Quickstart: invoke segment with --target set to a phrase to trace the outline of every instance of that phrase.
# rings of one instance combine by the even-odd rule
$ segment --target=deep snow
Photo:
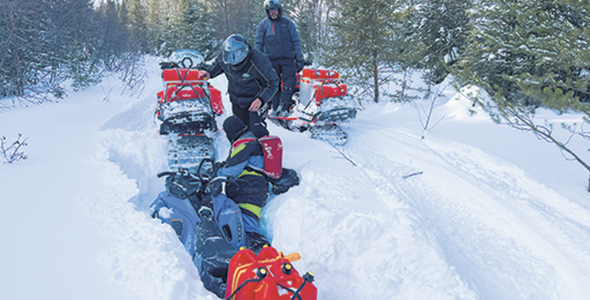
[[[481,111],[473,117],[468,111],[470,104],[449,87],[438,101],[432,119],[436,126],[427,131],[424,140],[418,113],[430,105],[429,100],[408,104],[367,104],[356,120],[344,126],[349,134],[349,144],[336,149],[326,143],[309,139],[305,134],[288,132],[270,124],[271,133],[281,136],[285,148],[284,165],[297,170],[302,178],[301,185],[271,200],[263,212],[263,224],[275,247],[286,253],[299,252],[303,258],[294,265],[300,272],[313,271],[321,299],[587,299],[590,294],[590,204],[587,188],[588,173],[575,162],[566,161],[555,146],[536,139],[533,135],[495,124]],[[149,217],[149,205],[165,185],[155,174],[166,169],[166,145],[154,122],[155,94],[160,88],[157,60],[152,62],[149,80],[139,96],[122,92],[122,84],[111,78],[96,87],[69,96],[61,102],[0,112],[0,135],[14,140],[19,132],[29,139],[24,150],[30,159],[11,164],[0,164],[0,193],[2,200],[0,267],[0,299],[218,299],[202,288],[195,268],[171,228]],[[558,132],[560,121],[581,122],[578,115],[559,116],[543,111],[538,117],[555,123]],[[224,159],[229,145],[222,134],[217,134],[218,159]],[[587,143],[575,140],[569,144],[590,161]],[[224,92],[227,83],[222,75],[211,82]]]

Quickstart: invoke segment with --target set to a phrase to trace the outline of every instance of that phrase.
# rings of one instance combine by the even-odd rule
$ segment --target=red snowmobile
[[[323,140],[335,145],[344,145],[347,141],[347,134],[340,128],[339,124],[353,120],[356,116],[357,110],[357,105],[353,98],[347,91],[347,85],[343,83],[338,72],[332,70],[322,69],[304,68],[297,76],[297,83],[292,99],[295,103],[291,108],[291,113],[287,116],[276,116],[270,115],[269,118],[275,123],[289,130],[302,132],[309,131],[311,138]]]
[[[163,90],[157,93],[158,102],[155,115],[160,122],[159,134],[168,136],[168,163],[171,170],[185,169],[194,170],[205,157],[215,160],[215,151],[211,135],[217,131],[215,116],[221,115],[224,109],[220,91],[209,84],[205,78],[199,77],[198,66],[205,61],[203,57],[197,50],[184,49],[174,51],[167,61],[159,63],[162,73]]]

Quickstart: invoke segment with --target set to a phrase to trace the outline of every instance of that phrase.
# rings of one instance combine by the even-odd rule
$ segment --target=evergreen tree
[[[150,33],[148,29],[148,10],[147,3],[145,3],[141,0],[124,0],[125,4],[128,14],[128,20],[130,36],[130,40],[134,47],[143,53],[148,53],[149,49]],[[158,0],[152,0],[152,2],[156,2]]]
[[[204,56],[206,60],[213,58],[217,53],[217,46],[219,43],[215,37],[217,32],[211,25],[213,22],[213,15],[211,9],[203,2],[195,0],[185,0],[186,9],[184,13],[184,19],[183,23],[186,28],[184,31],[183,37],[179,41],[178,48],[185,48],[196,49]]]
[[[553,134],[551,128],[533,122],[536,108],[542,106],[560,112],[580,112],[586,114],[586,122],[590,121],[590,107],[584,102],[589,100],[590,82],[589,72],[590,44],[590,31],[588,27],[590,19],[590,3],[586,1],[563,0],[505,1],[496,0],[483,2],[482,8],[472,19],[474,23],[469,45],[453,72],[461,85],[471,84],[482,86],[491,96],[491,102],[480,99],[474,99],[490,112],[497,122],[504,122],[518,129],[533,132],[540,138],[553,143],[590,171],[590,166],[577,154],[572,152],[567,146],[567,141],[559,141]],[[586,138],[590,136],[587,132],[571,132]]]
[[[51,35],[55,38],[53,45],[60,45],[57,57],[63,61],[57,62],[68,70],[66,77],[73,80],[72,85],[75,89],[85,88],[100,81],[101,68],[98,53],[99,51],[98,28],[91,0],[55,0],[51,8],[52,18],[52,23],[55,24],[55,34]],[[56,69],[62,69],[58,64]]]
[[[322,12],[325,7],[322,7],[322,1],[318,0],[302,0],[300,1],[296,1],[289,6],[289,17],[291,17],[295,24],[300,38],[302,51],[306,59],[311,59],[311,56],[316,56],[320,55],[321,47],[321,42],[320,38],[322,35],[322,29],[326,24],[321,22]]]
[[[214,16],[210,5],[204,0],[152,0],[149,4],[148,22],[149,32],[149,44],[154,54],[158,55],[167,56],[174,50],[185,48],[198,50],[207,58],[213,57],[213,49],[218,43],[215,29],[212,25],[214,22]]]
[[[242,33],[247,40],[251,42],[252,46],[254,44],[256,35],[257,27],[260,21],[267,17],[266,12],[263,5],[264,1],[258,0],[247,0],[248,6],[247,18],[245,19],[246,23],[244,25],[246,30],[243,30]],[[287,12],[286,16],[291,17],[290,8],[287,6],[286,8]]]
[[[472,1],[462,0],[423,0],[414,13],[416,14],[415,23],[411,25],[411,41],[413,45],[419,45],[418,50],[416,46],[411,49],[413,54],[415,54],[417,63],[413,68],[425,70],[425,78],[428,83],[438,84],[442,82],[449,73],[447,65],[453,65],[458,59],[464,48],[466,48],[469,29],[469,20],[468,11],[471,9]]]
[[[329,19],[329,25],[335,30],[326,44],[326,50],[324,61],[325,65],[346,69],[352,69],[361,80],[368,78],[372,79],[373,97],[374,102],[379,102],[380,72],[382,68],[388,68],[393,60],[391,45],[394,35],[394,25],[397,17],[396,10],[402,6],[401,1],[395,0],[339,0],[335,2],[339,14]]]
[[[217,36],[217,40],[222,41],[232,34],[242,34],[249,42],[253,44],[256,32],[256,26],[265,16],[263,5],[263,1],[257,0],[218,0],[213,2],[213,6],[215,9],[215,16],[212,25],[215,29]]]
[[[180,25],[182,16],[179,0],[150,0],[148,7],[148,21],[149,43],[150,53],[158,55],[166,55],[174,50],[176,41],[179,36],[179,31],[181,30],[178,26]]]
[[[58,97],[62,97],[64,90],[62,84],[66,79],[71,78],[75,87],[84,85],[88,83],[96,82],[97,69],[87,64],[92,61],[91,56],[94,46],[94,27],[91,2],[87,0],[54,0],[40,1],[25,0],[21,1],[3,0],[1,13],[2,17],[2,53],[2,66],[0,76],[3,82],[1,95],[9,95],[24,96],[28,91],[40,94],[49,92]]]
[[[0,26],[0,43],[2,59],[0,59],[0,75],[2,86],[0,90],[0,95],[5,96],[9,95],[24,96],[26,87],[36,84],[35,70],[39,69],[41,65],[42,56],[40,52],[41,46],[41,36],[48,25],[45,20],[39,18],[43,10],[43,5],[33,0],[0,0]]]
[[[511,103],[537,106],[542,105],[557,109],[561,108],[583,110],[586,106],[580,106],[579,101],[588,101],[588,59],[590,52],[588,45],[590,32],[587,28],[589,18],[590,4],[583,1],[561,0],[538,0],[521,2],[487,1],[486,9],[479,12],[474,19],[474,29],[471,33],[470,44],[461,60],[460,66],[454,70],[464,82],[476,81],[483,86],[490,95],[499,97]]]
[[[114,0],[107,0],[100,3],[97,13],[97,45],[94,56],[99,60],[103,62],[108,71],[115,71],[117,60],[124,52],[132,50],[129,44],[129,35],[126,24],[127,13],[123,3],[118,5]],[[119,19],[123,16],[123,20]]]

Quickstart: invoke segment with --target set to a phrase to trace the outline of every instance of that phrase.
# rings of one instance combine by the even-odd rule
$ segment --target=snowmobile
[[[218,183],[231,181],[231,178],[215,177],[210,176],[211,172],[202,168],[207,163],[214,163],[205,159],[197,167],[196,174],[182,169],[175,172],[168,171],[160,173],[158,177],[166,177],[166,191],[160,193],[152,205],[152,217],[172,226],[181,242],[193,260],[205,288],[215,294],[221,299],[282,300],[292,299],[311,300],[317,299],[317,289],[313,284],[314,277],[310,272],[300,276],[291,263],[301,258],[297,253],[286,255],[267,245],[257,254],[246,248],[245,234],[240,209],[233,201],[220,192]]]
[[[221,115],[224,109],[220,91],[208,83],[206,79],[199,76],[198,68],[204,61],[203,57],[197,50],[181,49],[173,52],[167,60],[161,63],[163,90],[157,93],[158,101],[156,111],[156,116],[160,123],[159,133],[168,137],[168,165],[171,170],[182,168],[194,171],[203,159],[215,160],[215,151],[212,136],[217,130],[215,116]]]
[[[324,69],[304,68],[297,76],[297,82],[292,99],[294,103],[288,115],[277,115],[269,114],[269,119],[280,126],[292,131],[309,132],[311,138],[326,141],[334,145],[344,145],[347,141],[348,137],[346,133],[338,124],[349,122],[355,118],[357,113],[357,104],[351,95],[347,93],[347,85],[343,83],[338,72],[331,70]]]

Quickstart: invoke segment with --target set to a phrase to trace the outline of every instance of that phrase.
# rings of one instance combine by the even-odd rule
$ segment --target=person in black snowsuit
[[[263,166],[263,155],[262,148],[255,136],[242,121],[241,119],[235,116],[230,116],[224,121],[223,128],[230,143],[232,143],[232,148],[228,157],[219,169],[217,175],[225,177],[230,174],[236,181],[228,183],[225,188],[225,194],[235,202],[240,208],[242,212],[247,247],[256,253],[261,250],[264,245],[270,245],[267,239],[261,234],[259,222],[261,211],[269,197],[269,183],[262,172]]]
[[[243,121],[258,138],[269,134],[266,127],[265,118],[272,98],[278,90],[280,81],[267,56],[263,53],[251,47],[244,37],[238,34],[233,34],[223,42],[221,51],[212,64],[203,66],[205,76],[213,78],[225,72],[228,82],[228,88],[233,114]]]
[[[271,61],[273,67],[283,82],[282,91],[280,89],[272,99],[273,111],[277,114],[280,110],[283,115],[289,113],[290,108],[293,103],[291,99],[296,83],[296,73],[300,72],[303,68],[304,64],[299,35],[293,22],[288,18],[283,16],[282,8],[279,0],[265,0],[264,5],[267,17],[258,24],[255,44],[257,49],[261,51],[267,55]]]

